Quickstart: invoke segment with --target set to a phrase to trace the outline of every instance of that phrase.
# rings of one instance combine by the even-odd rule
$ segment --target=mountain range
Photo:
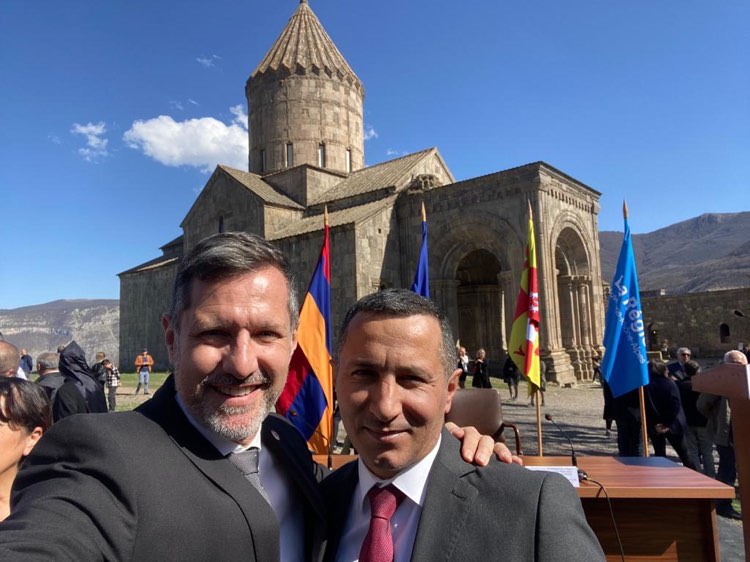
[[[750,212],[721,214],[704,214],[649,233],[632,235],[632,239],[641,291],[666,289],[667,295],[750,287]],[[611,282],[622,242],[622,232],[601,231],[600,236],[600,251],[603,282]]]
[[[750,211],[730,214],[706,214],[649,233],[632,235],[641,291],[665,289],[668,294],[675,294],[750,287]],[[44,351],[51,350],[74,339],[81,345],[92,364],[96,351],[104,351],[117,365],[119,333],[119,300],[76,300],[58,300],[44,304],[0,311],[0,330],[7,339],[19,347],[28,349],[33,357]],[[603,280],[608,283],[612,280],[622,241],[622,232],[601,231],[600,236],[600,250]]]

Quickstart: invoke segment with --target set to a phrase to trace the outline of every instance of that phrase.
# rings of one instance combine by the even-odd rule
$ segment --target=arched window
[[[720,334],[720,339],[721,343],[729,343],[730,339],[730,331],[729,327],[726,323],[722,323],[719,328]]]
[[[291,143],[287,143],[286,146],[286,166],[289,167],[293,167],[294,165],[294,155],[293,144]]]
[[[266,159],[266,153],[265,149],[261,149],[260,152],[260,171],[265,173],[267,164]]]
[[[322,168],[326,168],[326,147],[324,143],[320,143],[318,147],[318,167]]]
[[[224,224],[224,220],[223,216],[221,216],[219,217],[218,226],[218,232],[221,233],[225,232]]]
[[[346,151],[346,174],[351,173],[352,169],[352,160],[351,149],[347,148]]]

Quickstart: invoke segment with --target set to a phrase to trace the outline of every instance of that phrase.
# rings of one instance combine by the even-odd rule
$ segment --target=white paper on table
[[[575,487],[580,487],[580,484],[578,474],[578,468],[574,466],[526,466],[527,469],[535,471],[545,471],[557,473],[563,476]]]

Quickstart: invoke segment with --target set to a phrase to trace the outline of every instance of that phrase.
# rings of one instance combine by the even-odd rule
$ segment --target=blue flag
[[[629,226],[626,217],[624,228],[624,238],[611,288],[607,309],[604,340],[603,344],[606,349],[601,366],[601,373],[610,386],[614,398],[649,383],[648,375],[644,325],[640,302],[639,288]]]
[[[422,241],[419,259],[414,279],[411,288],[412,291],[426,298],[430,299],[429,286],[428,248],[427,239],[427,222],[423,215],[422,228]]]

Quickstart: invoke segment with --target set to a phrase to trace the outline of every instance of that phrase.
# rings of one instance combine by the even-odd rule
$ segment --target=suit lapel
[[[191,463],[219,488],[235,501],[244,515],[253,539],[256,560],[279,560],[279,529],[274,511],[256,489],[214,447],[191,424],[177,404],[174,398],[175,388],[172,374],[151,400],[137,409],[164,428],[167,433]]]
[[[453,556],[458,539],[466,532],[465,525],[472,505],[478,495],[478,490],[462,477],[475,472],[476,468],[462,461],[459,449],[460,443],[443,429],[441,445],[428,477],[425,499],[416,536],[411,560],[415,562],[424,561],[449,560]]]
[[[327,510],[329,537],[325,552],[324,562],[329,562],[333,561],[338,550],[342,534],[345,527],[350,505],[358,482],[357,462],[355,461],[340,468],[323,481],[323,492]]]

